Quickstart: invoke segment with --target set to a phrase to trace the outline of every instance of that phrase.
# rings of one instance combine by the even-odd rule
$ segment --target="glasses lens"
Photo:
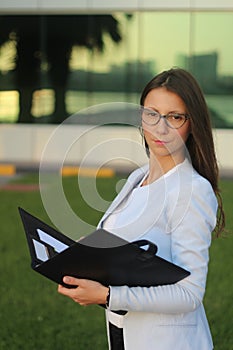
[[[145,123],[149,125],[154,125],[158,123],[160,118],[160,117],[159,113],[158,113],[153,110],[147,109],[148,108],[143,108],[142,111],[142,118]]]
[[[176,128],[176,129],[181,127],[185,122],[186,120],[186,116],[182,114],[175,114],[171,113],[169,114],[168,114],[166,118],[168,123],[172,128]]]

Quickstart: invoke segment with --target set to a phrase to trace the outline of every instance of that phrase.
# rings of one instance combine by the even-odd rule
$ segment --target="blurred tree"
[[[53,116],[51,122],[61,123],[67,116],[65,101],[66,84],[69,70],[69,62],[72,49],[74,45],[86,47],[90,50],[97,50],[101,52],[104,50],[104,35],[106,32],[115,43],[121,42],[121,35],[119,29],[118,21],[111,15],[33,15],[23,16],[8,15],[0,17],[0,46],[10,40],[16,41],[16,55],[15,60],[16,64],[15,73],[15,77],[16,87],[20,94],[18,122],[25,123],[33,122],[33,117],[31,114],[32,100],[33,92],[40,86],[41,68],[46,65],[49,75],[51,86],[55,93],[55,107]]]

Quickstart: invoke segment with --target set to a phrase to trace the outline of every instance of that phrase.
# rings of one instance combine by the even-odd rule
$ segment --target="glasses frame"
[[[154,111],[144,107],[141,107],[142,117],[143,122],[148,125],[150,126],[154,126],[158,124],[162,118],[164,120],[166,125],[170,128],[174,129],[178,129],[182,127],[190,117],[188,114],[184,113],[171,113],[165,114],[163,115],[158,112]],[[185,117],[185,118],[182,124],[178,127],[174,127],[167,121],[167,117],[172,114],[179,116]],[[143,118],[143,114],[145,110],[150,111],[151,111],[157,114],[159,118],[158,119],[155,123],[151,124],[147,123]]]

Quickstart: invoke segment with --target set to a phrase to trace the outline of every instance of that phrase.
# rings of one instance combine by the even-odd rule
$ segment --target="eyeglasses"
[[[142,117],[143,122],[148,125],[154,126],[154,125],[158,124],[161,118],[164,119],[165,122],[167,126],[174,129],[178,129],[181,128],[189,118],[191,117],[186,114],[180,113],[169,113],[166,115],[162,115],[159,113],[153,110],[147,108],[141,107]]]

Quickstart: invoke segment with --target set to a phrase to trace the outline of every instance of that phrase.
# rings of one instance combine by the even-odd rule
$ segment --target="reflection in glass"
[[[145,84],[158,72],[174,66],[184,67],[194,74],[204,91],[211,112],[214,127],[233,127],[233,68],[232,64],[233,48],[230,44],[233,30],[233,12],[226,13],[152,12],[136,12],[129,16],[123,13],[116,13],[107,15],[47,16],[1,16],[0,53],[0,122],[16,122],[59,123],[69,115],[95,104],[118,102],[138,103],[140,93]],[[105,31],[103,23],[107,26]]]

